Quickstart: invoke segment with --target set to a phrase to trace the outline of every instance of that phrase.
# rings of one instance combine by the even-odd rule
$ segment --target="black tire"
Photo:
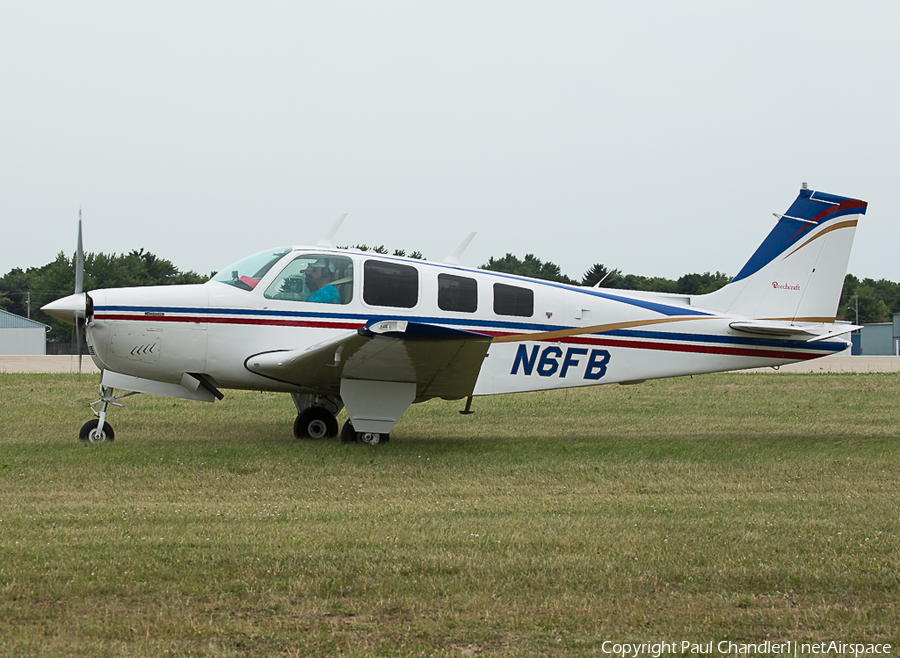
[[[333,414],[321,407],[311,407],[306,409],[296,417],[294,424],[294,436],[298,439],[321,439],[335,437],[338,433],[338,424]]]
[[[350,420],[347,420],[344,425],[341,432],[341,439],[343,443],[365,443],[369,445],[375,445],[389,442],[389,433],[370,433],[356,432]]]
[[[99,419],[92,419],[83,425],[79,433],[79,440],[83,442],[100,443],[114,441],[115,435],[113,429],[109,423],[104,422],[103,428],[99,435],[95,433],[99,425]],[[96,434],[92,437],[92,433]]]

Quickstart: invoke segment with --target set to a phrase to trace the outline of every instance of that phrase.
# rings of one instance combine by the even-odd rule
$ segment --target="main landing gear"
[[[335,416],[343,408],[343,404],[338,397],[293,393],[291,395],[298,413],[293,426],[294,437],[298,439],[322,439],[336,437],[339,432],[339,426]]]
[[[370,445],[376,445],[380,443],[387,443],[389,440],[389,433],[357,432],[354,428],[351,420],[347,420],[344,424],[341,433],[341,439],[343,443],[364,443]]]
[[[307,394],[292,393],[291,395],[298,413],[293,426],[294,436],[298,439],[323,439],[335,437],[339,434],[343,443],[363,443],[371,445],[389,442],[389,433],[356,432],[350,420],[345,422],[341,430],[336,417],[344,405],[340,398],[333,396],[323,396]]]
[[[297,439],[321,439],[335,437],[338,433],[338,423],[334,415],[322,407],[311,407],[298,414],[295,420],[293,429],[294,435]]]
[[[338,422],[333,414],[321,407],[311,407],[300,413],[294,421],[294,436],[299,439],[320,439],[331,438],[338,435]],[[373,445],[389,442],[389,433],[356,432],[351,421],[347,419],[340,433],[342,443],[362,443]]]
[[[138,393],[131,392],[118,396],[113,395],[114,389],[100,384],[99,389],[100,399],[90,404],[91,410],[96,417],[83,425],[79,433],[79,441],[86,443],[97,444],[114,441],[115,435],[113,428],[106,420],[109,405],[121,407],[123,406],[118,400]],[[94,407],[101,405],[99,411]]]

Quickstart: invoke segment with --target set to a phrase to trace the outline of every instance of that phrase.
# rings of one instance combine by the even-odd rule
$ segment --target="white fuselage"
[[[203,373],[219,388],[330,393],[257,375],[246,367],[250,356],[281,350],[303,350],[381,320],[396,319],[488,335],[493,337],[472,393],[483,395],[610,383],[783,364],[827,355],[844,349],[848,343],[837,338],[814,343],[760,336],[730,328],[731,323],[742,318],[691,306],[691,297],[577,287],[476,269],[354,251],[307,248],[296,248],[271,267],[251,290],[217,281],[196,285],[99,290],[90,292],[93,314],[88,316],[87,335],[93,359],[100,369],[177,385],[186,373]],[[351,259],[353,276],[341,284],[342,303],[327,304],[267,296],[282,270],[300,254]],[[368,261],[414,268],[418,281],[413,304],[401,307],[372,303],[373,295],[366,287]],[[441,308],[439,275],[458,278],[476,292],[474,305],[458,311]],[[497,298],[510,287],[531,299],[531,308],[510,306]]]

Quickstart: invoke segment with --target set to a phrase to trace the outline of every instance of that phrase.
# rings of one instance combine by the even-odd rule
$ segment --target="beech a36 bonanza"
[[[639,381],[656,378],[786,364],[836,353],[849,346],[844,336],[857,327],[834,322],[857,221],[866,211],[866,202],[810,190],[804,185],[795,201],[734,279],[717,291],[702,295],[680,295],[573,286],[459,266],[458,259],[472,235],[442,264],[332,247],[331,241],[343,217],[315,247],[274,248],[231,264],[206,284],[83,291],[83,256],[79,223],[75,294],[43,306],[46,313],[75,325],[79,344],[84,331],[92,359],[101,370],[100,399],[90,406],[96,417],[81,428],[80,440],[100,443],[115,438],[106,418],[110,405],[135,392],[212,402],[227,388],[289,392],[298,411],[293,430],[298,439],[340,436],[344,442],[383,443],[410,404],[434,398],[467,399],[467,412],[473,396]],[[335,415],[344,407],[349,417],[340,432]]]

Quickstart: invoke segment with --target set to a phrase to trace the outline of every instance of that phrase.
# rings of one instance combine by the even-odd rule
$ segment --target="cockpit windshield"
[[[291,252],[291,248],[285,247],[266,250],[247,257],[231,265],[218,273],[212,280],[234,286],[247,291],[253,290],[259,282],[278,261],[287,254]]]

